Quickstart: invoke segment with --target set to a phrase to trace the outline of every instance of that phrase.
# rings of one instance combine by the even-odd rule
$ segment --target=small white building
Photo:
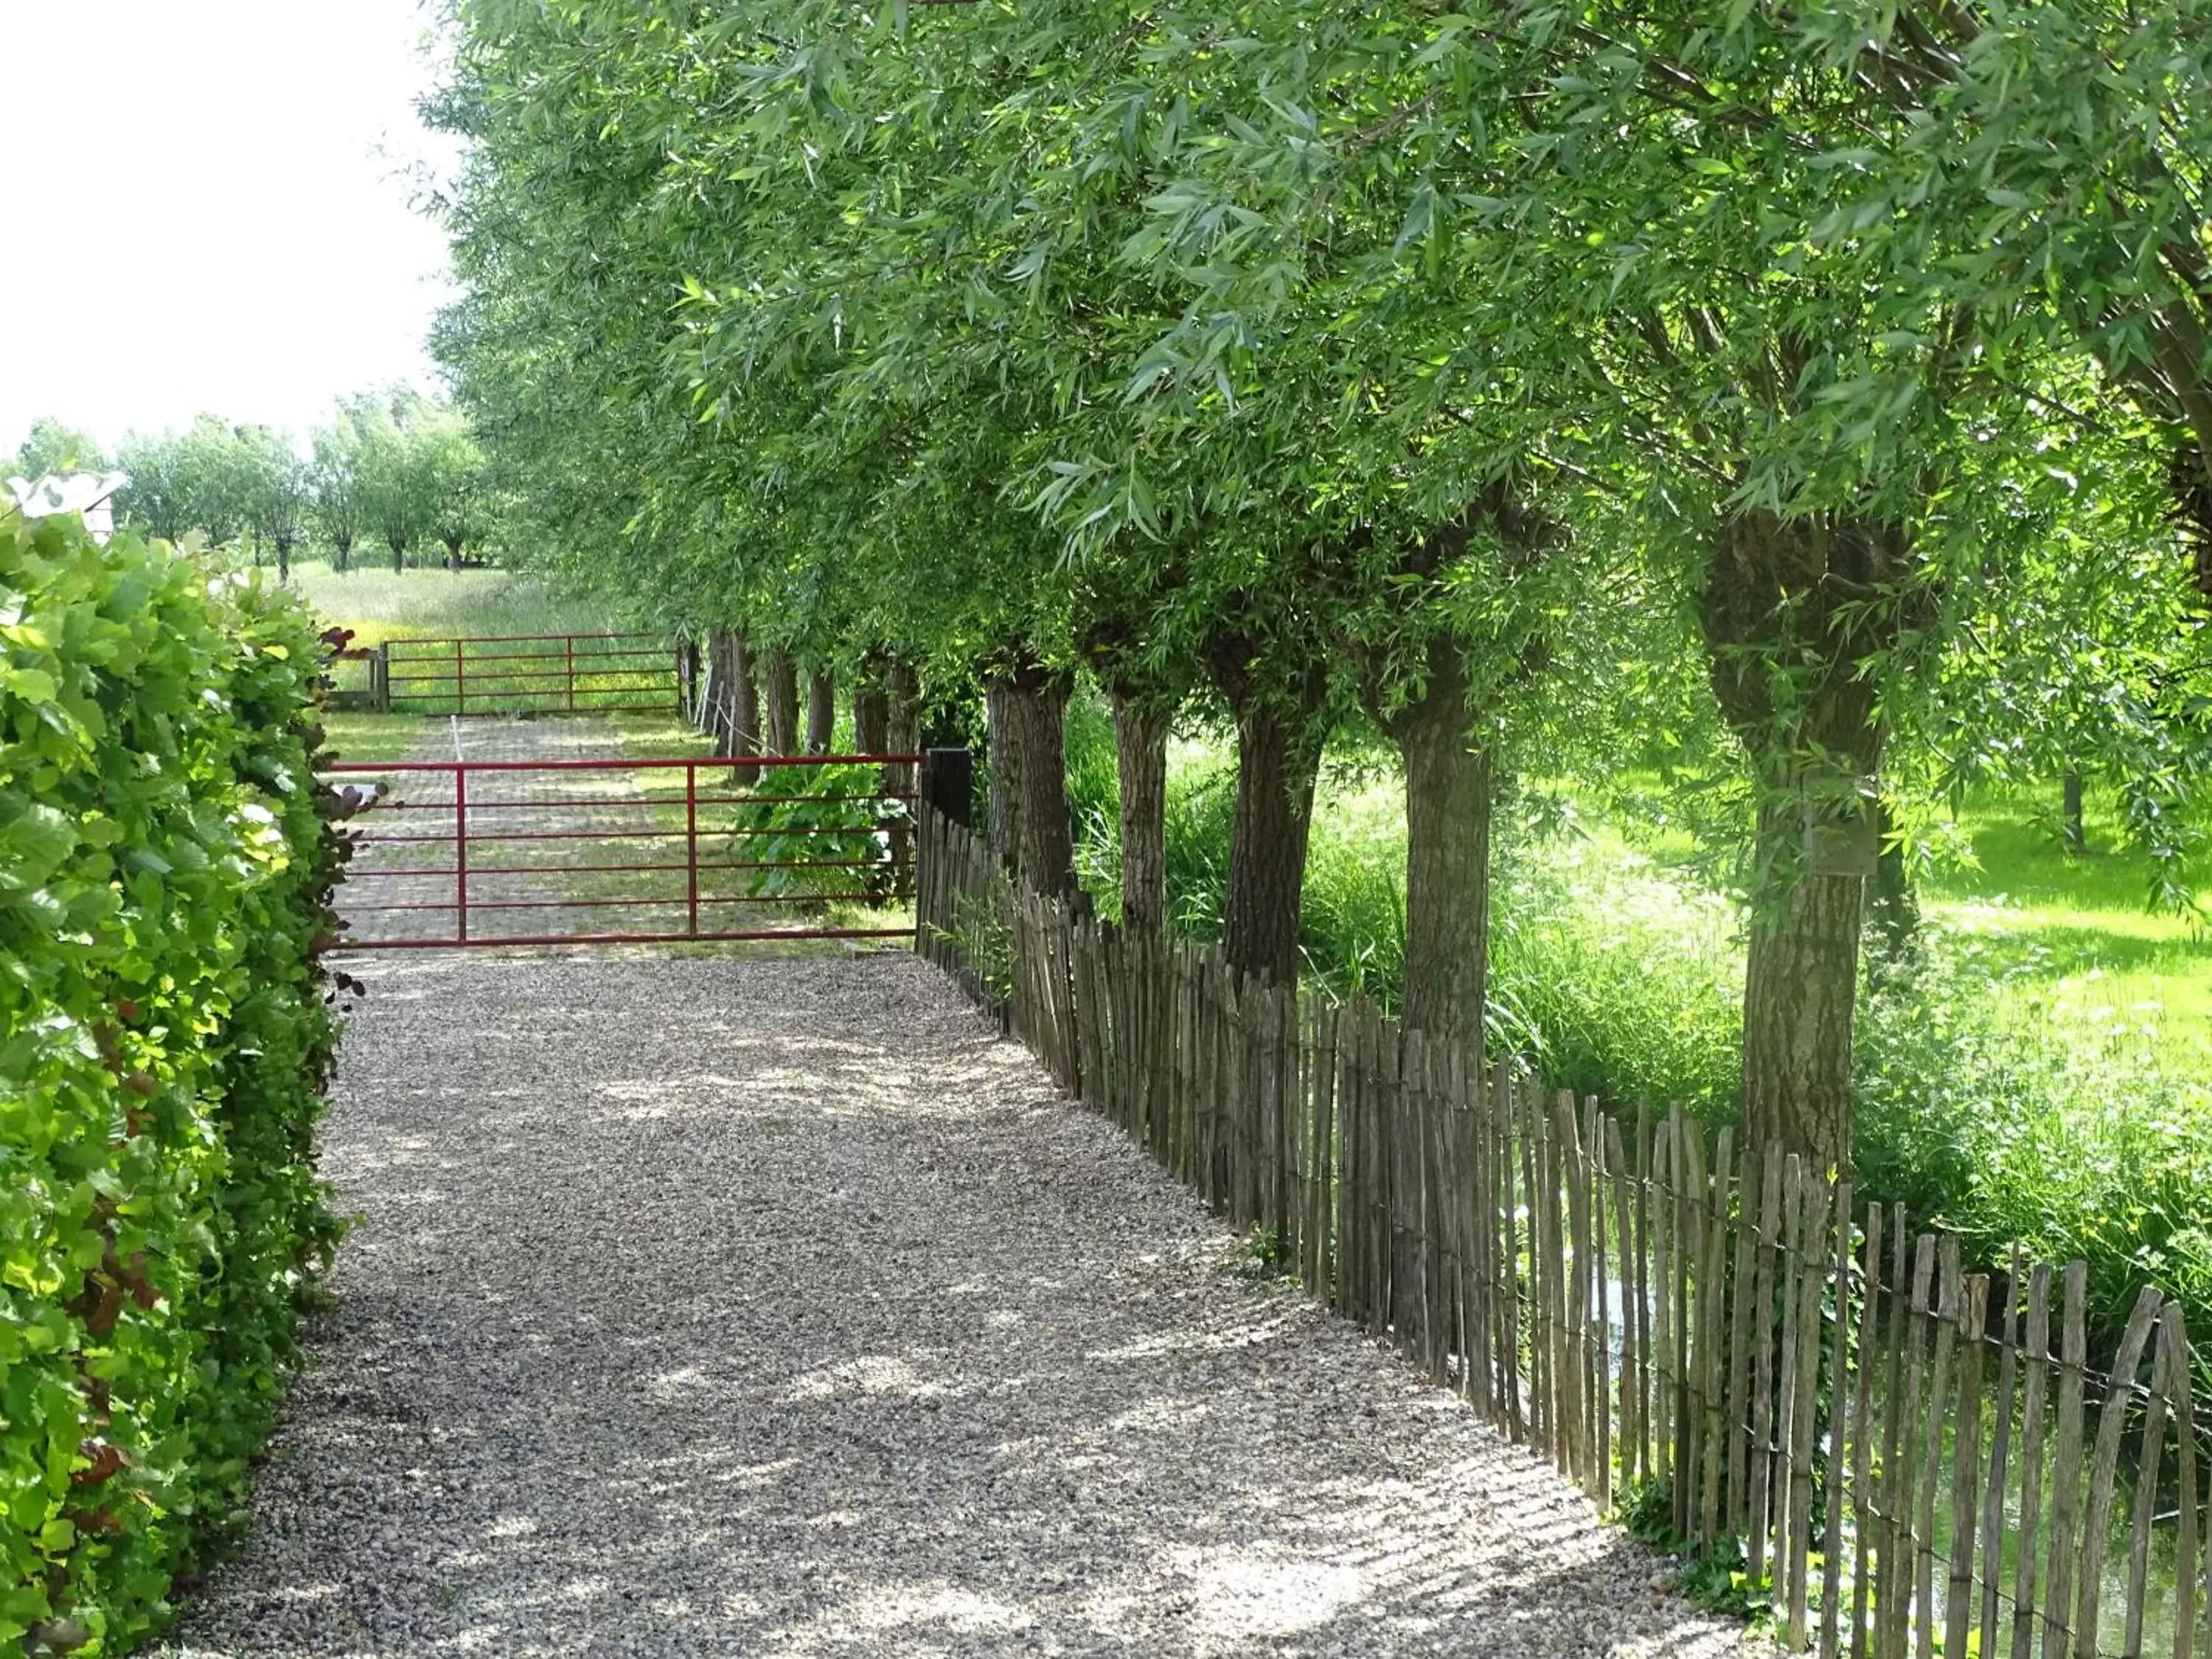
[[[113,532],[113,496],[129,480],[122,472],[46,474],[34,483],[18,477],[7,480],[15,504],[27,518],[35,519],[63,513],[80,513],[95,543],[105,544]]]

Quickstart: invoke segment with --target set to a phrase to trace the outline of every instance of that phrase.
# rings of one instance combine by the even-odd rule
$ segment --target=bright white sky
[[[127,430],[180,426],[202,410],[307,433],[338,395],[401,380],[435,386],[422,343],[450,279],[442,232],[410,208],[420,166],[450,167],[451,148],[418,126],[412,101],[434,78],[423,47],[433,15],[419,0],[0,0],[0,454],[11,453],[36,416],[51,413],[112,445]]]

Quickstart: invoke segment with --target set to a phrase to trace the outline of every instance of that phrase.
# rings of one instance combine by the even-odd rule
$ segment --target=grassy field
[[[2006,1002],[2020,1013],[2147,1044],[2167,1065],[2197,1079],[2212,1079],[2212,943],[2200,921],[2145,908],[2152,872],[2144,859],[2117,849],[2113,825],[2089,803],[2087,852],[2075,856],[2063,847],[2053,813],[2051,802],[2015,796],[1984,798],[1962,814],[1960,826],[1975,861],[1939,872],[1928,885],[1929,910],[1959,939],[1978,945],[2005,986]]]
[[[357,646],[374,646],[392,639],[469,635],[522,635],[609,631],[619,623],[599,608],[556,596],[532,577],[499,569],[410,568],[402,574],[361,564],[341,574],[323,562],[304,562],[293,566],[292,584],[331,624],[354,630]]]
[[[465,670],[471,714],[504,707],[558,713],[571,675],[579,710],[599,705],[629,712],[641,703],[673,700],[673,659],[644,638],[566,643],[552,636],[621,631],[618,620],[596,606],[559,597],[527,575],[496,569],[410,568],[403,574],[360,566],[342,575],[319,562],[294,566],[293,585],[331,625],[351,630],[355,648],[392,645],[396,653],[407,640],[470,638]],[[458,671],[441,644],[391,661],[392,703],[416,714],[453,713]],[[369,665],[356,660],[336,665],[335,687],[349,704],[363,702],[369,685]],[[610,653],[595,674],[590,659]]]

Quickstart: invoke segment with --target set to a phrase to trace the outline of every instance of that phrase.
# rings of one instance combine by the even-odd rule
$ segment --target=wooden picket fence
[[[1329,1307],[1393,1343],[1512,1437],[1543,1451],[1601,1504],[1660,1505],[1677,1537],[1705,1551],[1738,1551],[1750,1583],[1771,1584],[1778,1631],[1792,1647],[1880,1659],[2008,1653],[2014,1659],[2195,1652],[2207,1603],[2198,1406],[2180,1305],[2144,1288],[2106,1373],[2089,1365],[2083,1263],[1966,1273],[1956,1237],[1910,1230],[1903,1210],[1855,1209],[1850,1189],[1790,1157],[1740,1158],[1728,1128],[1710,1138],[1677,1111],[1619,1119],[1378,1016],[1241,980],[1214,949],[1117,932],[1010,885],[981,839],[927,808],[920,822],[919,948],[1006,1021],[1069,1093],[1109,1116]]]

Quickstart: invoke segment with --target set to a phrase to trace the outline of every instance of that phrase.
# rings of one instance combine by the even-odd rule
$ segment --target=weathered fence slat
[[[1850,1420],[1851,1457],[1850,1476],[1851,1504],[1858,1553],[1853,1565],[1849,1630],[1850,1659],[1865,1659],[1868,1653],[1868,1618],[1874,1541],[1877,1536],[1879,1510],[1870,1489],[1873,1470],[1870,1410],[1873,1377],[1877,1360],[1881,1279],[1882,1212],[1878,1205],[1869,1205],[1863,1249],[1861,1318]]]
[[[1830,1352],[1825,1512],[1821,1547],[1823,1559],[1820,1646],[1823,1659],[1835,1659],[1840,1650],[1843,1576],[1842,1539],[1846,1495],[1849,1416],[1846,1407],[1852,1327],[1850,1316],[1852,1229],[1850,1184],[1847,1179],[1838,1183],[1834,1200],[1834,1231],[1830,1266],[1832,1279],[1833,1331]]]
[[[1951,1486],[1952,1495],[1943,1650],[1946,1654],[1965,1654],[1975,1611],[1973,1593],[1979,1472],[1982,1341],[1986,1318],[1989,1279],[1984,1274],[1967,1277],[1957,1317],[1957,1407]]]
[[[2136,1376],[2162,1299],[2157,1289],[2143,1287],[2122,1338],[2100,1413],[2085,1510],[2081,1562],[2077,1570],[2074,1650],[2084,1659],[2095,1656],[2101,1609],[2102,1570],[2117,1483],[2121,1441],[2133,1402]]]
[[[1999,1602],[2002,1577],[2003,1522],[2015,1389],[2017,1318],[2022,1279],[2023,1253],[2015,1246],[2003,1282],[2005,1287],[1990,1470],[1984,1495],[1979,1547],[1983,1563],[1979,1651],[1995,1659],[1998,1637]]]
[[[2182,1310],[2179,1302],[2169,1304],[2162,1316],[2168,1328],[2161,1336],[2172,1346],[2172,1371],[2177,1448],[2177,1480],[2175,1659],[2194,1659],[2197,1613],[2197,1559],[2199,1516],[2193,1401],[2194,1381]]]
[[[2061,1368],[2059,1376],[2051,1526],[2045,1601],[2043,1659],[2061,1659],[2070,1648],[2075,1538],[2083,1447],[2087,1349],[2085,1307],[2087,1276],[2086,1263],[2070,1265],[2064,1281]]]
[[[2029,1659],[2038,1611],[2039,1534],[2043,1506],[2044,1412],[2047,1386],[2051,1269],[2039,1264],[2029,1279],[2023,1379],[2021,1455],[2022,1482],[2014,1580],[2011,1659]],[[1995,1659],[1994,1650],[1984,1646],[1990,1659]]]
[[[1750,1434],[1749,1506],[1743,1524],[1748,1538],[1747,1565],[1749,1579],[1756,1583],[1766,1577],[1771,1496],[1774,1469],[1771,1440],[1774,1401],[1773,1304],[1776,1258],[1782,1212],[1784,1164],[1779,1146],[1767,1147],[1762,1173],[1751,1333],[1754,1346],[1753,1406]]]

